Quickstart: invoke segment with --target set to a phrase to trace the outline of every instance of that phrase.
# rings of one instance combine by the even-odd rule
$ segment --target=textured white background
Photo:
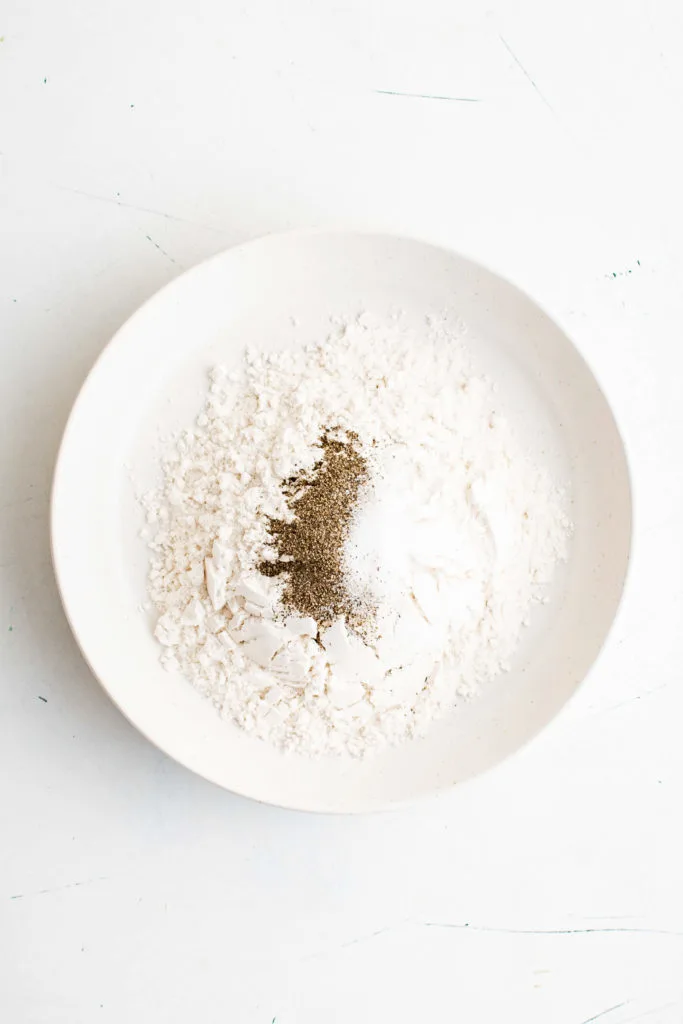
[[[678,0],[526,0],[456,3],[451,0],[251,0],[102,0],[3,0],[0,17],[0,1019],[5,1024],[406,1024],[414,1022],[569,1024],[681,1023],[683,1016],[682,472],[683,164],[683,8]],[[84,374],[115,329],[140,302],[184,268],[233,243],[271,230],[309,225],[385,228],[441,240],[496,267],[535,295],[567,325],[606,387],[629,445],[636,492],[636,543],[627,599],[603,657],[575,701],[538,741],[493,774],[407,811],[357,819],[317,818],[258,806],[220,791],[170,762],[135,733],[97,687],[79,656],[60,609],[47,550],[48,488],[60,432]]]

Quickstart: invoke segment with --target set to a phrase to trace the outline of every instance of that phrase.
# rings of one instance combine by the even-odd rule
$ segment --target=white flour
[[[214,370],[206,409],[164,462],[164,489],[146,499],[148,518],[159,526],[151,546],[150,592],[160,614],[156,631],[167,667],[180,670],[231,721],[278,746],[310,754],[341,752],[361,755],[373,747],[423,733],[430,721],[507,668],[533,603],[542,599],[556,563],[565,558],[570,525],[565,515],[563,495],[543,468],[534,465],[497,409],[496,389],[488,380],[472,375],[466,350],[438,324],[416,337],[398,321],[379,322],[364,314],[351,324],[339,324],[324,343],[274,354],[245,353],[244,374]],[[255,566],[271,554],[267,517],[289,518],[281,482],[318,462],[320,436],[329,428],[356,432],[371,478],[356,511],[345,553],[347,588],[377,606],[377,617],[364,642],[340,620],[319,633],[315,620],[283,614],[281,580],[260,576]]]

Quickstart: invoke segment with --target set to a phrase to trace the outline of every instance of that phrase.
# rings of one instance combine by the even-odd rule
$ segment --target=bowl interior
[[[229,789],[274,804],[321,811],[359,811],[388,806],[461,781],[492,766],[529,740],[555,715],[581,682],[605,639],[621,595],[628,559],[631,528],[630,488],[624,450],[609,407],[588,367],[564,333],[526,296],[494,274],[450,252],[420,242],[380,235],[305,233],[267,237],[221,254],[174,281],[150,300],[117,333],[86,381],[67,426],[55,476],[52,517],[54,563],[68,618],[91,669],[123,713],[151,741],[187,767]],[[161,438],[192,423],[204,399],[207,371],[214,363],[237,364],[245,343],[275,348],[328,333],[330,315],[353,316],[364,309],[382,315],[400,310],[419,333],[429,313],[467,324],[466,340],[477,366],[498,382],[502,405],[533,451],[571,484],[574,534],[569,565],[558,574],[548,606],[538,608],[511,670],[435,726],[426,737],[362,760],[284,756],[221,720],[186,681],[161,669],[148,618],[139,608],[145,597],[146,549],[138,534],[143,521],[136,497],[156,482]]]

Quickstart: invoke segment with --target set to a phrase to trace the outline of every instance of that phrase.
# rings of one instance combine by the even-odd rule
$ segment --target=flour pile
[[[352,322],[338,323],[324,342],[273,353],[246,352],[242,371],[213,370],[206,408],[165,458],[163,489],[145,498],[148,520],[157,526],[151,545],[150,593],[159,614],[156,632],[165,666],[182,672],[226,718],[279,747],[312,755],[346,752],[355,755],[423,733],[431,721],[507,668],[533,604],[542,600],[556,564],[566,558],[571,527],[565,512],[566,498],[543,467],[534,464],[501,414],[494,384],[472,373],[467,350],[438,322],[416,335],[399,320],[379,321],[365,313]],[[339,592],[359,614],[327,613],[316,618],[290,602],[295,556],[277,550],[274,530],[286,531],[296,518],[294,490],[300,498],[320,474],[325,444],[335,453],[354,451],[348,465],[364,467],[352,490],[353,511],[340,536]]]

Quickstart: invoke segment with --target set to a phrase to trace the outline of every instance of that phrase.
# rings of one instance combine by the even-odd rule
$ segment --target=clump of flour
[[[279,747],[313,755],[346,752],[356,755],[424,732],[431,721],[507,668],[533,604],[543,600],[556,563],[566,558],[569,529],[564,496],[544,468],[533,462],[501,414],[494,384],[472,373],[468,351],[440,324],[416,335],[397,321],[376,321],[365,313],[352,322],[338,324],[325,341],[276,353],[246,352],[241,372],[213,371],[205,409],[164,460],[164,487],[144,500],[149,520],[158,526],[151,547],[149,591],[159,613],[156,632],[165,666],[181,671],[232,722]],[[349,614],[317,621],[304,601],[292,607],[291,573],[264,575],[258,568],[279,564],[272,523],[280,524],[278,536],[299,537],[286,481],[314,479],[332,428],[341,447],[351,438],[364,468],[350,521],[345,525],[340,584],[358,608],[373,609],[361,629]]]

